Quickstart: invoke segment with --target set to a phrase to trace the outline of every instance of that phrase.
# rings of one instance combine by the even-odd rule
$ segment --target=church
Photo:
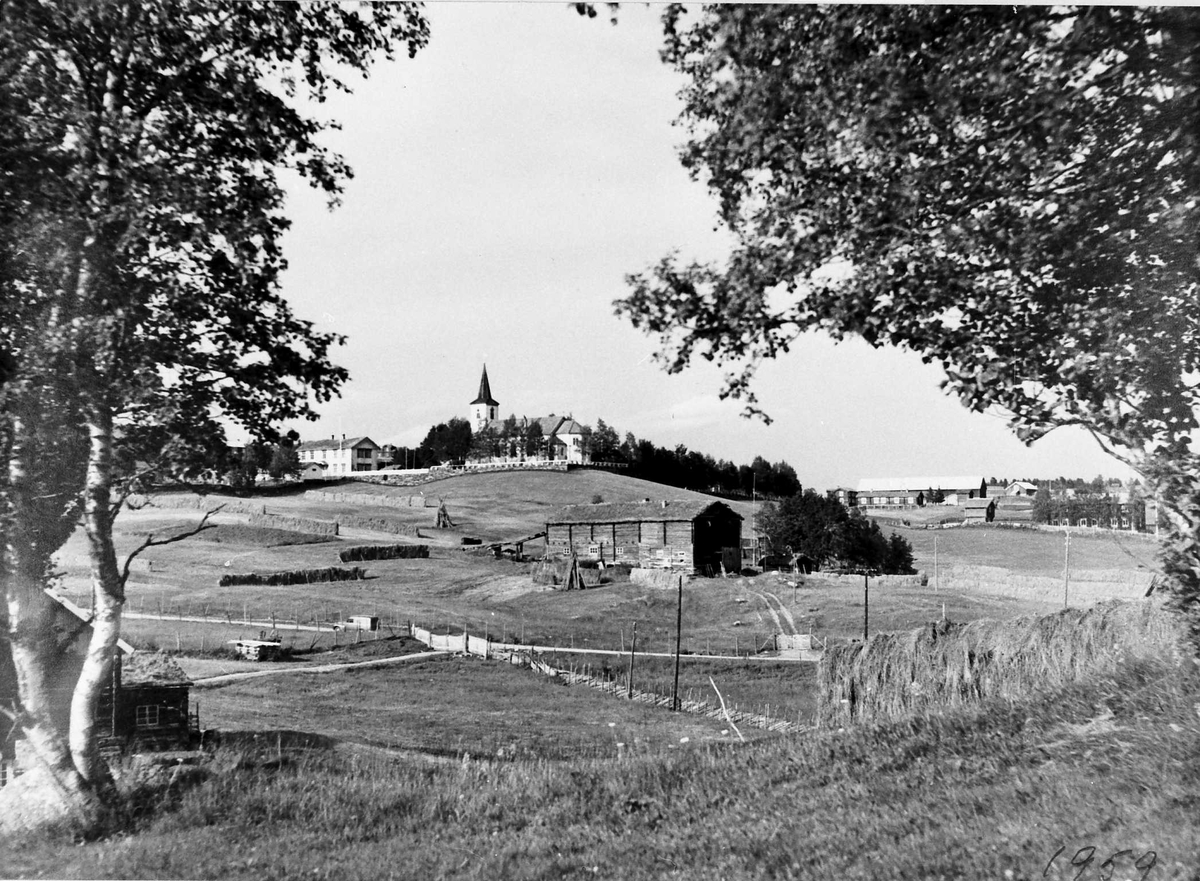
[[[468,461],[480,463],[504,463],[538,461],[564,462],[568,464],[586,464],[589,458],[586,448],[584,428],[570,416],[520,417],[499,418],[499,402],[493,397],[486,367],[484,364],[477,396],[470,404],[469,420],[473,435],[473,448]]]

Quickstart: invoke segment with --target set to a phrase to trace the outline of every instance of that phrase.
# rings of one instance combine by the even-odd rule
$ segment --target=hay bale
[[[339,557],[342,563],[376,560],[429,558],[429,545],[391,545],[389,546],[357,546],[341,551]]]

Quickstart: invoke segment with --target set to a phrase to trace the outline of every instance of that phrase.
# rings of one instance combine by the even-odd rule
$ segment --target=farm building
[[[1035,496],[1038,488],[1036,484],[1031,483],[1027,481],[1013,481],[1005,488],[1005,495],[1020,497],[1022,496],[1031,497]]]
[[[995,520],[1003,522],[1033,522],[1034,504],[1034,499],[1030,497],[1021,495],[1008,495],[995,498]]]
[[[853,488],[845,487],[839,487],[827,491],[827,497],[840,502],[843,506],[849,508],[858,506],[858,490]]]
[[[582,559],[631,564],[636,567],[680,569],[705,574],[716,574],[722,566],[736,572],[741,566],[742,542],[741,530],[743,518],[724,503],[701,500],[678,500],[661,502],[617,503],[566,506],[555,513],[546,522],[546,553],[552,555],[575,555]]]
[[[866,479],[861,479],[857,490],[858,504],[863,507],[918,507],[934,503],[961,505],[969,499],[985,498],[987,494],[987,482],[983,476],[968,475],[964,476],[948,476]]]
[[[99,717],[107,717],[108,723],[101,735],[101,747],[107,749],[150,751],[187,749],[197,742],[200,734],[198,713],[189,708],[191,682],[177,664],[167,656],[140,652],[123,658],[114,667],[115,689],[107,693],[116,695],[116,700],[106,705],[102,699],[98,712]]]
[[[110,680],[100,695],[96,718],[97,734],[102,748],[162,749],[187,746],[193,735],[198,734],[198,720],[188,712],[190,683],[174,663],[155,656],[138,653],[126,642],[119,640]],[[68,727],[73,690],[82,668],[91,633],[90,614],[66,599],[45,591],[54,602],[55,621],[53,627],[61,649],[62,661],[52,673],[50,685],[52,723],[65,734]],[[0,786],[30,760],[14,721],[6,715],[0,715]],[[10,652],[0,652],[0,707],[15,706],[18,698],[17,679]]]
[[[961,503],[964,510],[964,519],[966,523],[979,522],[991,522],[995,519],[996,511],[996,501],[985,498],[967,499]]]

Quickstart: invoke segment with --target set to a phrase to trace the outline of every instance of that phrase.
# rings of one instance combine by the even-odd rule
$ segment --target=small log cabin
[[[102,750],[130,750],[186,749],[199,738],[198,717],[188,711],[190,682],[176,664],[162,656],[136,652],[127,642],[119,639],[111,679],[102,691],[97,708],[97,734]],[[91,632],[90,612],[47,590],[46,594],[56,604],[54,629],[61,657],[53,672],[50,686],[53,722],[65,735],[68,727],[72,694],[81,670]],[[0,785],[4,785],[28,761],[18,727],[7,714],[0,714]],[[10,710],[18,705],[17,679],[8,644],[0,640],[0,707]]]
[[[717,574],[722,565],[729,571],[740,570],[742,517],[724,503],[704,500],[684,500],[653,502],[647,501],[632,503],[608,503],[567,506],[552,514],[546,523],[545,547],[547,555],[568,556],[574,553],[578,558],[650,568],[667,568],[707,575]]]

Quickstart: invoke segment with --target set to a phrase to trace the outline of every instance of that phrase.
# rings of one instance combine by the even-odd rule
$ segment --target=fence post
[[[678,698],[678,689],[680,662],[681,634],[682,614],[683,578],[679,575],[678,584],[677,623],[677,632],[675,658],[674,677],[672,700],[672,711],[678,711],[679,707]]]
[[[628,678],[628,685],[627,698],[632,699],[633,695],[633,675],[634,661],[636,649],[636,633],[637,623],[636,620],[633,624],[630,651]]]

